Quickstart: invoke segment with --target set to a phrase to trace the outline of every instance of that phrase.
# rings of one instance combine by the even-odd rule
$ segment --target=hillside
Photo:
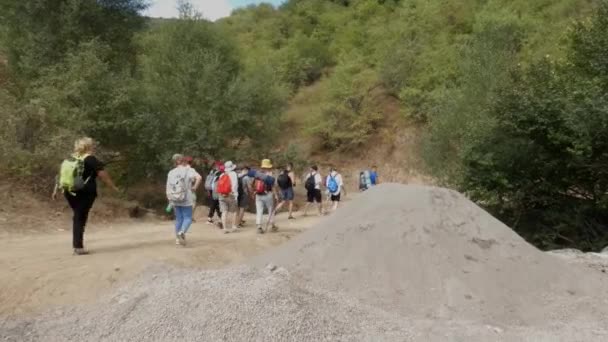
[[[594,2],[566,1],[550,1],[530,2],[524,1],[490,2],[466,1],[447,4],[442,1],[340,1],[314,0],[310,1],[289,1],[278,9],[266,4],[236,10],[231,17],[219,21],[217,25],[235,40],[246,68],[270,67],[291,94],[287,109],[282,114],[279,145],[287,149],[283,136],[289,136],[292,144],[300,146],[303,159],[352,164],[358,167],[374,164],[408,163],[406,168],[428,173],[421,160],[421,138],[425,125],[440,115],[450,90],[458,89],[471,77],[486,77],[489,70],[475,70],[479,75],[463,74],[472,72],[462,59],[475,51],[466,51],[479,41],[494,39],[505,42],[505,46],[483,46],[488,58],[511,49],[506,40],[513,40],[516,50],[508,62],[500,61],[487,67],[506,69],[493,71],[504,73],[510,65],[531,63],[546,55],[563,55],[564,28],[574,20],[589,15]],[[403,181],[407,179],[399,177],[392,180]],[[393,169],[403,169],[404,165],[399,165]]]

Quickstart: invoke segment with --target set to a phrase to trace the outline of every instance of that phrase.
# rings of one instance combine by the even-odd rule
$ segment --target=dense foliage
[[[463,82],[450,88],[447,99],[431,119],[425,154],[430,165],[444,181],[465,191],[525,237],[542,248],[565,246],[576,247],[586,250],[600,249],[608,244],[607,160],[608,106],[606,69],[608,65],[606,54],[608,50],[608,2],[602,1],[594,14],[573,24],[564,34],[563,50],[555,56],[549,55],[523,62],[520,51],[525,42],[526,30],[513,18],[482,32],[465,50],[466,58],[460,68]]]
[[[85,133],[97,137],[129,181],[162,174],[170,154],[177,150],[202,156],[237,157],[271,155],[286,161],[303,161],[297,146],[287,142],[281,150],[271,149],[280,141],[288,98],[315,86],[313,103],[297,133],[318,142],[318,150],[351,153],[366,145],[382,126],[392,125],[381,101],[389,96],[400,103],[400,124],[414,123],[426,127],[422,153],[429,171],[441,182],[465,192],[540,247],[573,246],[592,250],[608,244],[608,212],[606,207],[608,123],[606,95],[608,88],[608,0],[549,0],[288,0],[278,8],[265,4],[238,9],[231,16],[212,23],[204,20],[182,0],[180,20],[148,20],[140,15],[146,4],[140,0],[40,0],[24,1],[0,0],[0,120],[0,156],[11,173],[21,175],[51,175],[52,166],[69,150],[72,138]]]
[[[140,14],[146,3],[140,0],[76,1],[69,0],[18,2],[2,0],[0,9],[3,21],[3,54],[8,57],[7,68],[1,73],[9,78],[0,95],[1,120],[8,123],[1,128],[3,166],[16,175],[52,178],[55,171],[55,164],[70,151],[74,137],[85,134],[94,136],[109,153],[107,157],[128,182],[165,173],[171,154],[180,151],[204,157],[231,156],[271,145],[288,92],[268,65],[252,63],[247,69],[234,41],[210,22],[204,20],[186,2],[181,3],[181,19],[159,23],[151,22]]]

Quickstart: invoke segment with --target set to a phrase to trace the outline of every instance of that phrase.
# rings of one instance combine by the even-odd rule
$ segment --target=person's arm
[[[196,173],[195,176],[195,180],[194,184],[192,188],[192,189],[195,193],[200,186],[202,182],[202,176],[200,174]]]
[[[288,175],[290,177],[292,184],[293,187],[296,187],[296,180],[295,173],[292,171],[290,171]]]
[[[118,192],[120,191],[116,185],[115,185],[108,172],[104,170],[99,170],[97,173],[97,175],[107,186],[111,188],[115,191]]]
[[[276,202],[277,201],[278,203],[279,199],[279,194],[277,188],[278,187],[276,183],[275,183],[272,188],[273,196]]]
[[[59,176],[56,176],[55,181],[54,187],[51,198],[53,199],[51,200],[56,200],[59,189]]]
[[[254,179],[248,176],[246,176],[247,178],[243,180],[243,184],[246,188],[246,195],[253,199],[255,197],[254,190]]]
[[[230,172],[230,176],[231,186],[232,193],[235,200],[238,200],[238,177],[236,173],[234,172]]]

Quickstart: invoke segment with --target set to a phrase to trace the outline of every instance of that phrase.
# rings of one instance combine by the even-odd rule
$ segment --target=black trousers
[[[65,196],[69,204],[73,211],[73,248],[83,248],[83,241],[85,228],[90,210],[91,209],[96,198],[96,194],[92,193],[77,193],[76,195],[72,195],[66,192]]]
[[[209,209],[208,218],[213,218],[214,213],[217,212],[218,217],[221,218],[221,212],[219,204],[219,200],[214,200],[212,195],[211,192],[208,193],[209,197]]]

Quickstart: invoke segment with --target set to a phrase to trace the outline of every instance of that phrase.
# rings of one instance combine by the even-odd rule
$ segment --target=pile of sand
[[[608,284],[603,278],[567,264],[561,260],[538,250],[526,242],[512,230],[457,192],[438,188],[389,184],[377,187],[328,219],[323,224],[256,260],[257,265],[272,263],[285,267],[295,276],[328,290],[350,294],[365,303],[392,312],[413,317],[450,319],[454,318],[506,324],[530,324],[559,318],[564,315],[584,319],[591,314],[591,310],[563,312],[563,308],[583,302],[594,302],[598,295],[607,294]]]
[[[152,341],[481,341],[608,341],[607,281],[599,273],[577,268],[554,256],[543,253],[526,243],[511,230],[456,192],[435,188],[394,185],[382,185],[357,198],[320,225],[277,249],[252,261],[251,265],[216,271],[178,270],[166,267],[151,268],[142,278],[100,301],[97,305],[57,310],[36,318],[5,321],[0,324],[0,340],[15,341]]]

